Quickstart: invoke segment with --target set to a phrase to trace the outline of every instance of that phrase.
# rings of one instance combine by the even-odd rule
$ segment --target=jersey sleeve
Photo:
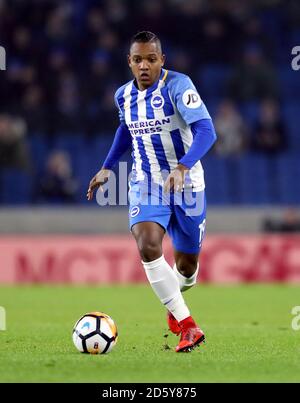
[[[121,124],[125,123],[125,119],[124,112],[121,106],[120,97],[121,89],[118,89],[115,94],[114,98],[115,104],[118,110],[119,115],[119,119]]]
[[[191,124],[197,121],[204,119],[211,119],[206,107],[202,100],[191,79],[187,75],[180,74],[172,79],[169,90],[172,99],[176,107],[184,121],[188,124]]]
[[[215,142],[217,138],[215,130],[211,119],[202,119],[192,123],[191,126],[191,130],[193,134],[193,141],[189,149],[185,155],[179,160],[179,163],[189,168],[190,169],[205,155]]]
[[[117,130],[115,134],[114,140],[109,152],[103,164],[102,168],[108,169],[112,169],[117,162],[119,161],[122,156],[128,149],[131,145],[132,144],[131,137],[130,133],[126,125],[127,124],[121,123]]]

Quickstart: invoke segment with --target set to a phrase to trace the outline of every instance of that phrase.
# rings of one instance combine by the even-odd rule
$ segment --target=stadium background
[[[100,167],[110,146],[118,121],[113,96],[116,88],[131,77],[126,62],[129,38],[137,31],[147,29],[154,31],[161,38],[167,58],[166,67],[183,72],[191,76],[212,116],[218,133],[218,142],[203,160],[207,185],[208,215],[207,236],[202,255],[202,281],[300,281],[299,239],[294,233],[300,230],[299,206],[300,198],[299,127],[300,73],[292,69],[292,48],[300,43],[300,7],[298,1],[203,1],[199,0],[137,1],[16,1],[0,1],[0,43],[6,50],[6,71],[0,71],[0,239],[1,257],[0,282],[110,282],[145,281],[134,244],[127,230],[127,206],[101,207],[86,201],[86,191],[90,178]],[[166,239],[166,255],[172,260],[170,245]],[[128,153],[124,161],[131,161]]]
[[[300,177],[298,120],[300,91],[299,73],[291,68],[291,49],[300,42],[300,12],[297,2],[269,2],[172,1],[163,2],[104,1],[43,2],[29,1],[1,2],[0,23],[0,37],[7,53],[7,71],[1,71],[0,159],[1,245],[2,253],[1,282],[36,281],[139,281],[144,279],[132,240],[125,234],[117,244],[115,236],[127,232],[127,207],[102,208],[87,204],[85,195],[89,179],[99,168],[109,148],[118,123],[113,97],[116,88],[131,77],[126,62],[129,38],[136,31],[148,28],[160,35],[167,57],[167,67],[190,74],[214,120],[219,138],[213,150],[203,160],[207,185],[207,195],[209,208],[208,235],[203,255],[202,280],[238,281],[269,280],[300,280],[298,238],[254,235],[260,232],[294,232],[299,230],[298,206],[300,198]],[[111,234],[109,238],[70,238],[36,237],[35,234]],[[42,246],[33,251],[32,244]],[[226,234],[226,241],[221,237],[217,233]]]

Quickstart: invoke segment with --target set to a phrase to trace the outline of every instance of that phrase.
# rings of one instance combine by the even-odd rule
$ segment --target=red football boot
[[[180,341],[176,348],[176,352],[188,352],[192,351],[195,347],[205,341],[205,336],[201,329],[197,326],[192,317],[189,317],[177,324],[182,327]]]
[[[167,320],[170,331],[175,334],[178,335],[180,334],[182,329],[181,328],[178,322],[171,312],[167,311]]]

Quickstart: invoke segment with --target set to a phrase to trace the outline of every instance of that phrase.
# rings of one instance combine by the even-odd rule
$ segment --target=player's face
[[[128,63],[137,82],[139,89],[142,90],[146,89],[153,85],[160,77],[161,69],[164,64],[165,58],[160,49],[155,42],[143,43],[136,42],[132,44],[130,51],[130,55],[128,55]]]

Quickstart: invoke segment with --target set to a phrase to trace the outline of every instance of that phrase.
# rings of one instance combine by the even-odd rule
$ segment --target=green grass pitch
[[[206,333],[207,343],[190,353],[174,353],[178,338],[167,331],[164,309],[156,298],[149,285],[101,287],[41,286],[0,287],[0,306],[5,307],[7,319],[7,331],[0,331],[0,382],[187,382],[300,382],[300,331],[292,330],[291,323],[293,318],[291,311],[294,306],[300,305],[300,287],[280,285],[214,286],[199,285],[185,294],[185,298],[195,318]],[[112,316],[118,326],[119,340],[112,352],[106,355],[83,355],[75,350],[71,338],[72,326],[83,313],[96,310],[102,311]]]

